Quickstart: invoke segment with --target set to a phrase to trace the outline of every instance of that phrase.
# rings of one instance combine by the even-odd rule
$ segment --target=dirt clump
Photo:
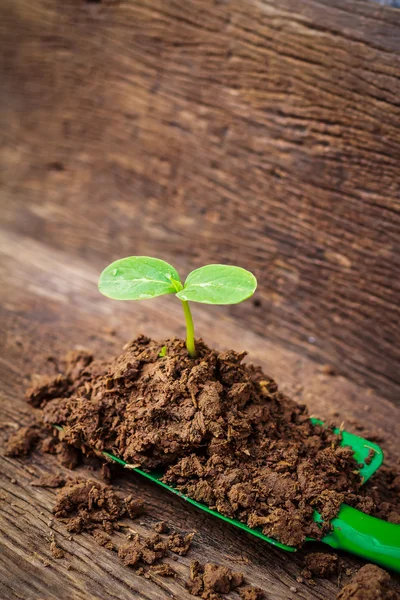
[[[144,503],[142,501],[132,497],[130,494],[129,496],[124,499],[126,513],[131,519],[135,519],[138,517],[143,515],[146,511]]]
[[[314,576],[317,577],[329,577],[338,573],[340,568],[340,563],[338,555],[334,553],[314,552],[306,555],[305,560],[305,568],[302,572],[303,577],[309,579]]]
[[[160,564],[151,565],[149,569],[153,574],[159,575],[163,577],[176,577],[177,574],[170,564],[169,564],[165,562]]]
[[[163,540],[159,534],[155,534],[145,539],[141,539],[137,533],[130,542],[121,546],[118,550],[118,555],[122,560],[125,566],[130,566],[134,567],[153,564],[167,555],[168,551],[168,544]]]
[[[106,484],[110,484],[112,481],[113,474],[111,466],[109,463],[103,463],[101,467],[101,477],[102,479]]]
[[[56,452],[59,463],[64,467],[72,470],[76,468],[79,464],[81,459],[81,454],[77,448],[68,444],[65,442],[61,442],[57,447]]]
[[[45,474],[40,476],[37,480],[32,481],[30,485],[33,487],[37,487],[48,488],[56,489],[65,486],[66,480],[62,475],[58,474]]]
[[[110,535],[108,534],[104,531],[100,529],[94,529],[92,532],[93,537],[98,544],[103,547],[110,550],[114,550],[116,549],[114,544],[111,539]]]
[[[71,382],[66,376],[58,374],[54,376],[50,376],[44,375],[36,378],[32,385],[27,390],[26,394],[29,398],[30,402],[34,407],[38,407],[50,400],[56,397],[63,397],[69,390]]]
[[[341,590],[337,597],[337,600],[395,600],[400,597],[391,585],[391,577],[387,572],[375,565],[367,564],[360,569],[352,578],[348,584]]]
[[[23,457],[28,455],[36,445],[40,437],[40,428],[36,425],[31,425],[29,426],[22,427],[10,436],[6,444],[5,452],[6,456],[15,457]]]
[[[24,457],[30,454],[34,450],[40,450],[41,452],[56,455],[60,464],[66,468],[73,469],[80,463],[82,454],[78,448],[70,444],[65,442],[53,435],[47,435],[39,418],[36,423],[28,426],[24,426],[10,436],[6,444],[6,455],[12,457]]]
[[[119,531],[124,524],[119,523],[122,518],[129,518],[134,519],[142,515],[145,510],[143,503],[130,495],[123,497],[115,492],[111,487],[90,479],[86,480],[78,478],[67,482],[64,488],[58,492],[53,510],[56,517],[66,524],[67,530],[73,533],[90,532],[97,543],[107,549],[117,552],[124,565],[135,568],[137,573],[149,577],[149,566],[159,562],[171,552],[181,555],[186,555],[190,547],[194,533],[184,535],[180,533],[175,532],[168,536],[157,533],[147,537],[142,537],[137,533],[127,533],[128,541],[120,546],[114,542],[111,536],[114,531]],[[168,563],[160,563],[151,571],[155,574],[165,577],[175,577],[176,573]],[[164,533],[169,533],[170,529],[165,522],[160,522],[158,528]]]
[[[201,597],[205,600],[219,600],[222,594],[226,594],[242,585],[243,581],[243,574],[235,572],[226,567],[211,563],[207,563],[203,566],[197,561],[192,561],[190,568],[190,578],[186,583],[186,587],[192,595]]]
[[[63,550],[59,547],[55,540],[52,540],[50,544],[50,550],[51,552],[53,557],[58,560],[64,558],[65,554]]]
[[[264,591],[259,588],[251,586],[248,586],[243,588],[239,588],[238,592],[242,600],[263,600],[265,597]]]
[[[180,533],[175,532],[169,536],[168,541],[168,548],[173,552],[181,556],[185,556],[188,552],[190,548],[193,538],[195,534],[191,533],[184,535]]]
[[[168,525],[163,521],[159,522],[158,522],[153,525],[153,528],[157,533],[162,534],[168,534],[170,531],[170,529]]]
[[[79,533],[83,531],[92,531],[96,529],[102,529],[109,533],[119,528],[118,521],[125,516],[135,519],[143,510],[143,504],[130,496],[122,498],[109,487],[92,480],[77,479],[67,483],[67,485],[58,492],[53,512],[55,516],[65,522],[68,530],[73,533]]]
[[[397,464],[387,464],[381,466],[377,472],[365,486],[363,490],[363,497],[358,499],[358,503],[355,503],[355,507],[364,512],[370,513],[377,517],[395,524],[400,524],[400,466]]]

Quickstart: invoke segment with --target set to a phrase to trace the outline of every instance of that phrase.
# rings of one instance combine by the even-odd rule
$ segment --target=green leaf
[[[158,357],[165,357],[167,354],[167,347],[165,344],[161,349],[159,353],[158,352]]]
[[[169,264],[162,260],[150,257],[140,256],[124,258],[116,261],[111,264],[101,273],[99,281],[99,291],[104,295],[110,298],[118,300],[141,300],[155,297],[166,294],[174,293],[182,289],[182,285],[177,271]]]
[[[186,301],[193,301],[208,304],[235,304],[243,301],[253,295],[257,285],[257,281],[255,277],[251,272],[239,267],[215,264],[211,264],[200,268],[191,272],[186,279],[183,289],[176,294],[179,299]]]

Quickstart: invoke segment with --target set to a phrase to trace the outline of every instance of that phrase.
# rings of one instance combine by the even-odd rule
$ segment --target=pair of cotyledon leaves
[[[190,273],[182,285],[179,275],[174,267],[162,260],[150,257],[137,256],[120,259],[112,263],[102,272],[99,282],[99,289],[101,293],[110,298],[118,300],[142,300],[173,293],[182,301],[193,301],[208,304],[236,304],[250,297],[254,292],[257,286],[257,281],[253,274],[241,267],[215,264],[208,265],[195,270]]]

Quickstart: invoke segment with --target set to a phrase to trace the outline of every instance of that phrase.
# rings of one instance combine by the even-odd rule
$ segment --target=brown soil
[[[81,480],[77,479],[68,483],[58,493],[53,511],[56,517],[64,521],[70,533],[79,533],[83,531],[92,531],[100,528],[109,533],[119,528],[118,521],[125,516],[135,518],[143,513],[144,507],[141,502],[129,496],[122,498],[110,488],[92,480]]]
[[[263,600],[265,597],[264,592],[259,588],[254,587],[250,586],[248,586],[238,590],[239,594],[242,599],[243,600]]]
[[[40,438],[40,429],[36,424],[31,426],[26,426],[21,428],[10,436],[6,444],[5,452],[6,456],[21,457],[28,455]]]
[[[154,565],[151,565],[149,570],[153,573],[157,575],[159,575],[163,577],[176,577],[176,573],[172,566],[167,563],[163,563]]]
[[[400,597],[391,585],[391,577],[387,572],[375,565],[367,564],[356,573],[351,580],[341,591],[337,596],[337,600],[395,600]]]
[[[391,465],[381,466],[379,470],[364,487],[363,490],[366,496],[364,500],[368,505],[363,512],[370,512],[377,517],[396,524],[400,524],[400,471],[399,464],[395,465]]]
[[[120,529],[120,519],[127,517],[133,519],[143,514],[144,510],[143,503],[131,496],[123,497],[116,493],[111,487],[92,480],[76,479],[68,482],[58,493],[53,511],[56,517],[64,522],[68,530],[73,533],[90,532],[98,544],[110,550],[118,551],[118,555],[126,566],[134,567],[144,574],[148,573],[144,568],[168,556],[170,552],[181,555],[186,555],[190,548],[194,533],[185,535],[175,532],[168,536],[162,537],[158,532],[144,539],[137,534],[128,534],[128,542],[118,546],[113,542],[110,534]],[[162,576],[169,577],[175,576],[175,572],[169,564],[161,563],[153,572]],[[158,524],[163,533],[169,532],[169,527],[163,522]],[[51,549],[55,558],[60,558],[61,554],[56,555],[55,542],[53,538]]]
[[[168,548],[173,552],[179,555],[184,556],[188,553],[194,536],[194,532],[186,535],[183,535],[179,533],[175,533],[170,535],[168,539]]]
[[[52,554],[53,557],[58,560],[64,558],[65,554],[63,550],[58,546],[55,540],[52,540],[50,544],[50,550]]]
[[[115,546],[111,539],[110,535],[108,534],[104,531],[100,529],[95,529],[92,533],[95,540],[99,545],[104,547],[110,550],[115,550]]]
[[[227,594],[231,591],[239,587],[243,582],[243,577],[242,573],[234,572],[228,568],[215,564],[207,563],[203,566],[197,561],[193,561],[190,566],[190,577],[186,584],[187,588],[192,595],[201,597],[205,600],[219,600],[222,594]]]
[[[118,554],[126,566],[137,567],[142,567],[146,565],[151,565],[169,555],[169,550],[180,555],[186,555],[190,548],[194,534],[182,535],[177,532],[165,539],[160,534],[156,533],[148,537],[144,538],[137,534],[130,536],[129,542],[119,547]],[[159,572],[164,576],[175,576],[164,573]],[[166,568],[160,566],[159,569],[165,570]]]
[[[305,558],[305,569],[302,571],[302,575],[307,579],[314,577],[329,577],[338,573],[340,568],[340,563],[338,555],[334,553],[316,552],[307,554]]]
[[[258,368],[243,363],[244,353],[213,351],[198,340],[199,357],[194,360],[188,357],[184,343],[177,339],[155,342],[141,336],[125,348],[125,352],[108,364],[95,361],[87,353],[72,353],[67,357],[64,375],[43,379],[29,390],[28,397],[33,406],[42,407],[42,420],[47,425],[57,424],[64,428],[63,440],[86,452],[108,450],[130,463],[148,469],[161,468],[165,470],[164,480],[189,495],[228,516],[237,518],[252,527],[261,527],[264,533],[290,545],[300,546],[308,535],[319,539],[329,525],[321,530],[313,521],[313,509],[319,510],[328,522],[336,514],[342,501],[360,507],[360,498],[357,494],[361,483],[351,449],[340,447],[338,438],[330,429],[312,425],[305,405],[299,405],[279,392],[275,383]],[[159,358],[162,345],[167,345],[167,356]]]
[[[151,565],[163,558],[168,554],[168,544],[163,540],[159,534],[155,534],[144,540],[138,535],[135,535],[133,539],[128,543],[120,547],[118,551],[118,555],[123,561],[124,565],[133,567],[145,565]]]
[[[164,521],[160,521],[162,522],[155,523],[153,527],[153,528],[156,532],[161,534],[165,534],[169,533],[170,530],[168,525]]]
[[[65,478],[58,474],[47,474],[39,477],[38,479],[31,482],[31,486],[36,487],[51,488],[56,489],[64,486],[66,482]]]
[[[28,455],[33,449],[38,448],[43,452],[57,455],[61,465],[73,470],[79,464],[81,457],[79,449],[51,435],[47,435],[46,432],[39,424],[36,423],[31,425],[22,427],[9,437],[5,447],[5,455],[15,457],[23,457]]]

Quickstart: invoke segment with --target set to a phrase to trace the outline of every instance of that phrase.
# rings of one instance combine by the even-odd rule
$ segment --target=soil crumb
[[[107,484],[110,484],[112,481],[112,472],[111,465],[108,463],[103,463],[101,467],[101,477],[103,481]]]
[[[231,571],[229,568],[211,563],[207,563],[203,566],[197,561],[193,561],[190,566],[190,578],[186,583],[186,587],[192,595],[200,597],[206,600],[219,600],[222,594],[226,594],[242,585],[243,581],[243,574]]]
[[[38,477],[40,478],[31,482],[31,486],[36,487],[48,488],[52,488],[56,489],[64,486],[66,482],[65,478],[59,474],[48,474]]]
[[[172,566],[165,562],[158,565],[151,565],[149,570],[153,573],[157,575],[159,575],[163,577],[176,577],[176,572],[172,567]]]
[[[162,521],[154,524],[153,528],[157,533],[162,534],[168,534],[170,530],[169,526],[163,521]]]
[[[39,426],[35,426],[38,430],[38,434],[30,446],[29,452],[36,448],[41,452],[56,455],[60,465],[72,470],[78,466],[81,462],[82,454],[79,449],[65,442],[56,435],[44,435],[48,432],[43,431],[43,425],[41,425],[41,430],[39,433]]]
[[[196,500],[229,517],[237,519],[288,545],[300,547],[307,536],[319,539],[330,529],[329,521],[337,514],[342,501],[367,512],[377,511],[377,499],[360,494],[361,478],[350,448],[340,446],[340,440],[331,427],[312,424],[305,405],[299,405],[279,391],[276,383],[258,367],[243,363],[245,354],[232,351],[218,352],[207,347],[201,340],[197,340],[198,357],[194,360],[188,356],[185,343],[177,338],[154,342],[143,335],[124,347],[124,352],[109,363],[94,360],[92,355],[82,352],[71,353],[65,358],[63,374],[36,382],[26,395],[33,405],[42,409],[42,423],[49,428],[56,424],[63,428],[63,443],[88,454],[111,450],[119,457],[146,470],[164,469],[164,481]],[[313,520],[314,509],[319,511],[326,523],[318,525]],[[386,509],[394,523],[399,517],[397,510]],[[168,349],[165,356],[158,356],[163,345]],[[380,504],[381,518],[385,510]]]
[[[265,596],[264,592],[260,588],[249,586],[246,587],[238,589],[240,597],[244,600],[262,600],[266,597]]]
[[[303,577],[309,579],[314,576],[319,577],[324,577],[326,578],[336,574],[339,572],[340,564],[338,555],[332,553],[317,552],[313,553],[309,553],[305,558],[305,568],[302,572]]]
[[[193,538],[195,534],[192,533],[185,535],[178,533],[174,533],[168,537],[168,548],[173,552],[179,555],[184,556],[187,554],[190,548]]]
[[[92,480],[75,479],[69,482],[58,492],[53,512],[55,516],[65,522],[68,530],[72,533],[79,533],[83,531],[92,531],[96,529],[102,529],[109,533],[116,529],[119,529],[118,520],[125,516],[134,518],[139,515],[138,506],[143,510],[143,504],[129,496],[122,498],[109,487]]]
[[[341,590],[337,597],[337,600],[397,600],[399,596],[396,591],[392,588],[390,575],[385,571],[375,565],[367,564],[360,569],[352,578],[348,584]]]
[[[29,399],[31,404],[35,407],[39,407],[48,401],[58,396],[62,397],[69,391],[71,384],[71,380],[66,376],[58,374],[54,376],[47,376],[47,375],[36,377],[31,387],[27,390],[26,395]]]
[[[70,445],[65,442],[61,442],[57,447],[56,453],[58,458],[59,463],[66,468],[73,470],[79,465],[81,457],[79,450],[75,447]]]
[[[365,512],[368,512],[379,518],[396,524],[400,524],[400,469],[399,465],[393,464],[381,466],[377,472],[364,487],[363,491],[365,495],[362,499],[358,498],[358,505],[356,502],[356,508]]]
[[[92,531],[92,534],[96,542],[101,546],[107,548],[105,549],[114,550],[116,549],[114,544],[111,539],[110,535],[109,535],[104,531],[100,529],[96,529]]]
[[[141,539],[137,533],[134,538],[127,544],[121,546],[118,551],[118,555],[122,560],[125,566],[137,567],[143,567],[143,564],[147,565],[151,565],[166,556],[168,552],[168,544],[163,540],[159,534],[155,534],[145,539]]]
[[[58,546],[55,540],[53,540],[50,545],[50,550],[52,554],[52,556],[56,559],[60,559],[64,558],[65,554],[63,550]]]
[[[21,427],[21,428],[10,436],[6,444],[6,448],[5,452],[6,456],[15,457],[22,457],[28,455],[36,445],[40,437],[40,428],[35,425]]]

